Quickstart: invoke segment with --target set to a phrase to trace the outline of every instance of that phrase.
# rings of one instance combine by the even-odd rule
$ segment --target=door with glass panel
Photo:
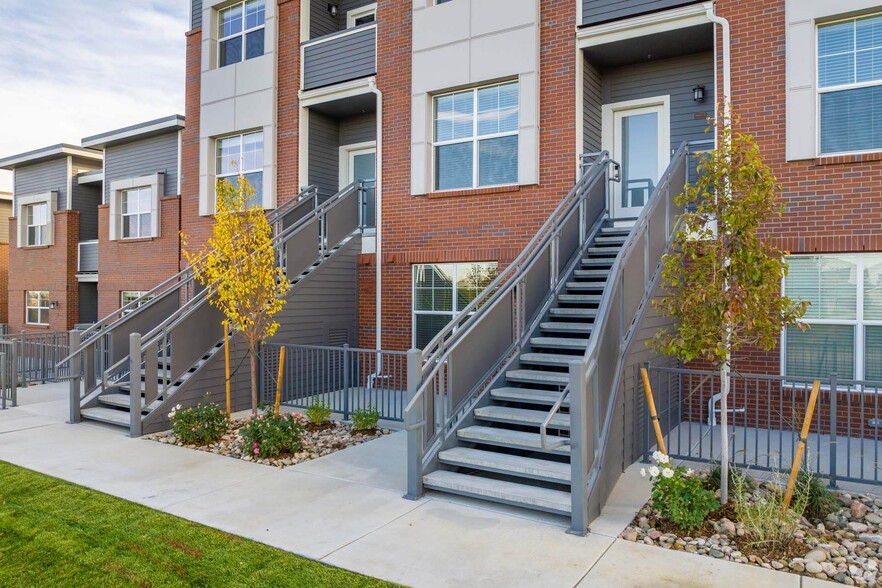
[[[646,204],[669,163],[669,121],[667,99],[653,99],[649,101],[632,101],[604,106],[604,148],[610,152],[612,158],[621,164],[621,181],[612,183],[612,217],[618,219],[635,219]]]
[[[360,205],[360,225],[367,229],[375,229],[376,225],[376,149],[372,147],[363,149],[351,150],[347,153],[349,158],[348,164],[349,176],[347,184],[357,181],[363,181],[365,190]]]

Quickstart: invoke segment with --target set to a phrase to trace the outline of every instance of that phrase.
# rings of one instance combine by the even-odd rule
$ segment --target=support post
[[[5,410],[7,407],[7,365],[6,361],[7,357],[5,352],[0,352],[0,410]]]
[[[274,405],[274,411],[277,416],[280,411],[280,405],[283,383],[286,349],[283,344],[280,348],[279,357],[279,363],[277,376],[275,400]]]
[[[664,441],[655,405],[647,368],[643,366],[640,370],[647,402],[649,414],[651,419],[657,440],[658,450],[667,455],[666,447]]]
[[[223,332],[224,344],[225,370],[225,395],[227,416],[231,417],[231,386],[229,340],[229,321],[227,320],[222,321],[224,333]]]
[[[789,508],[793,495],[797,476],[801,466],[802,457],[804,452],[808,434],[820,387],[820,380],[815,380],[812,387],[797,449],[795,454],[787,487],[783,501],[783,508],[785,511]]]
[[[69,420],[70,423],[79,423],[81,419],[80,415],[81,385],[81,373],[80,365],[82,354],[78,353],[69,360],[69,407],[70,411]],[[69,333],[69,349],[72,350],[78,349],[81,341],[80,332],[72,329]],[[13,374],[13,383],[16,378]]]
[[[131,333],[129,337],[129,368],[130,372],[129,377],[130,413],[130,437],[140,437],[142,433],[141,412],[142,408],[141,397],[142,384],[140,375],[141,367],[141,335],[138,333]]]
[[[343,409],[343,420],[349,420],[350,404],[350,369],[349,362],[350,356],[348,343],[343,345],[343,392],[344,396],[343,400],[344,404]]]
[[[422,443],[428,424],[425,420],[425,413],[423,409],[426,399],[424,398],[414,404],[411,410],[404,412],[405,426],[407,433],[407,491],[405,498],[415,500],[422,496],[423,492],[422,469]],[[408,406],[414,400],[421,384],[422,376],[422,352],[418,349],[410,349],[407,354],[407,400]]]
[[[586,380],[586,363],[580,359],[569,363],[570,412],[570,444],[571,482],[571,526],[567,533],[582,536],[588,533],[588,507],[587,484],[589,454],[593,453],[589,439],[593,439],[593,431],[589,430],[590,424],[594,422],[594,418],[588,419],[587,407],[593,406],[593,400],[588,398],[588,386]]]
[[[830,434],[829,438],[830,462],[830,481],[829,486],[834,489],[837,488],[837,418],[838,374],[832,373],[830,380]]]

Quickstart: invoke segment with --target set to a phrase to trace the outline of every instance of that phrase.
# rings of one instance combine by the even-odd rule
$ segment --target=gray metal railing
[[[833,374],[820,378],[791,377],[761,374],[744,374],[733,372],[730,379],[729,410],[729,454],[732,465],[759,470],[788,471],[792,465],[813,381],[819,379],[821,386],[810,428],[803,465],[817,475],[828,478],[834,488],[839,481],[882,484],[882,382],[845,380]],[[720,372],[677,367],[647,366],[667,451],[675,459],[710,463],[719,462],[721,445],[720,432],[715,420],[719,408],[710,400],[720,392]],[[647,460],[656,438],[646,421],[644,425],[643,446],[644,460]],[[642,398],[642,383],[638,378],[635,383]]]
[[[15,342],[6,340],[7,341],[0,341],[0,409],[4,409],[18,406],[17,398],[18,378],[16,377],[17,347]]]
[[[64,331],[23,332],[16,334],[0,334],[0,342],[10,342],[14,348],[13,355],[15,359],[10,365],[10,377],[15,373],[15,378],[19,384],[42,383],[61,380],[68,376],[67,366],[57,364],[69,353],[69,346],[68,333]]]
[[[271,405],[277,392],[280,351],[285,348],[285,361],[281,389],[281,404],[296,408],[307,408],[318,402],[326,403],[333,412],[341,415],[344,420],[349,419],[353,411],[372,407],[378,411],[382,419],[392,421],[403,421],[407,387],[406,352],[372,350],[346,346],[340,347],[266,343],[261,348],[261,399]]]

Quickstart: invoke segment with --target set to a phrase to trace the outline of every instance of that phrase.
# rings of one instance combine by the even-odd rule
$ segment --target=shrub
[[[719,464],[712,466],[704,480],[703,484],[705,488],[713,492],[720,490],[721,471],[722,469]],[[730,467],[728,470],[728,487],[733,488],[735,484],[735,469]],[[754,481],[748,476],[744,475],[741,482],[746,485],[746,489],[752,491],[755,487]]]
[[[332,411],[331,406],[327,403],[320,401],[316,401],[315,403],[309,406],[306,410],[306,414],[310,422],[314,425],[318,426],[323,425],[329,422]]]
[[[704,487],[703,480],[692,471],[682,467],[671,467],[669,456],[657,451],[652,455],[656,464],[647,469],[653,484],[652,494],[653,506],[659,510],[661,516],[669,520],[683,529],[690,530],[698,528],[709,513],[720,506],[713,493]],[[646,476],[646,469],[641,469],[641,474]]]
[[[760,546],[767,549],[783,549],[791,542],[805,510],[809,494],[804,485],[810,482],[804,476],[802,484],[796,483],[799,489],[794,494],[790,510],[783,507],[783,494],[778,490],[759,491],[751,492],[744,480],[746,476],[737,471],[733,488],[734,506],[740,520],[744,525],[752,546]]]
[[[182,408],[180,404],[176,405],[168,415],[175,435],[183,442],[187,444],[207,444],[218,440],[228,429],[229,423],[227,415],[223,408],[210,402],[207,397],[194,407]]]
[[[243,454],[247,453],[256,458],[272,457],[284,453],[296,452],[302,447],[302,441],[303,427],[299,421],[298,416],[290,413],[274,414],[273,409],[265,409],[259,416],[248,418],[240,428],[239,433],[243,440]]]
[[[821,479],[803,470],[800,470],[797,479],[794,495],[794,500],[799,501],[802,493],[806,494],[805,498],[805,515],[809,518],[823,521],[828,515],[840,509],[840,502],[832,493],[828,491]]]
[[[381,414],[372,406],[368,406],[368,407],[354,411],[351,416],[353,424],[353,430],[358,431],[370,431],[376,429]]]

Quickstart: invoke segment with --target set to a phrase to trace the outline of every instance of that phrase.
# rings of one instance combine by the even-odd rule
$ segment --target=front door
[[[349,173],[348,184],[357,181],[364,181],[366,190],[360,207],[361,225],[367,229],[374,229],[376,224],[376,147],[348,151],[349,162],[348,167]]]
[[[621,164],[621,182],[612,182],[612,207],[611,214],[614,219],[636,219],[649,200],[670,159],[668,102],[666,97],[641,101],[604,105],[604,145],[613,159]]]

